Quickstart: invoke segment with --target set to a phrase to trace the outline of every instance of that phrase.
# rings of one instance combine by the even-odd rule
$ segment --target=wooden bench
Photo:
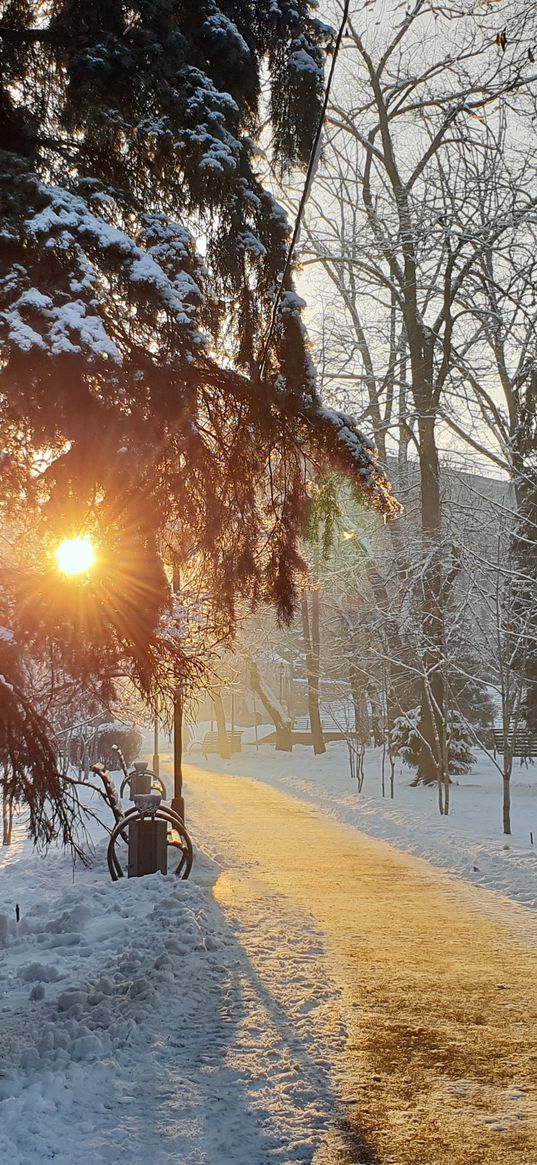
[[[218,732],[210,731],[204,734],[203,741],[192,741],[189,747],[189,754],[194,748],[198,748],[206,759],[209,753],[220,753],[220,745]],[[229,748],[231,754],[242,752],[242,732],[235,731],[231,732],[227,731],[226,736]]]
[[[508,743],[512,751],[512,755],[523,759],[527,759],[537,757],[537,736],[523,730],[508,733]],[[504,749],[504,737],[503,730],[499,729],[493,729],[493,738],[494,756],[497,752],[502,754]]]
[[[321,716],[321,725],[323,733],[343,732],[347,731],[345,724],[340,725],[333,716]],[[292,732],[304,733],[311,732],[311,724],[309,716],[301,716],[295,718],[292,725]],[[354,728],[349,728],[349,732],[353,732]]]

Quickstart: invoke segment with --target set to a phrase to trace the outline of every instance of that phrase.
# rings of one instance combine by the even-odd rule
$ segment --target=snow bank
[[[0,849],[0,1160],[15,1165],[39,1165],[51,1159],[62,1165],[171,1165],[179,1160],[185,1165],[263,1165],[310,1161],[333,1118],[335,1100],[331,1091],[330,1063],[340,1050],[342,1034],[324,1019],[332,1013],[335,990],[327,981],[321,937],[304,916],[275,915],[272,897],[250,917],[256,943],[261,944],[261,976],[210,891],[221,864],[197,854],[194,877],[186,883],[161,874],[111,883],[105,861],[106,835],[99,829],[92,869],[73,866],[68,856],[52,849],[44,859],[33,852],[18,822],[12,847]]]
[[[170,1136],[179,1159],[189,1160],[191,1147],[199,1143],[199,1123],[218,1102],[218,1087],[232,1084],[222,1060],[225,1008],[233,991],[229,952],[234,945],[216,906],[200,886],[160,876],[112,883],[106,875],[103,844],[95,871],[68,885],[69,861],[57,853],[40,860],[19,842],[19,861],[11,853],[2,877],[0,940],[4,948],[0,977],[2,1003],[0,1159],[15,1165],[32,1165],[43,1160],[98,1165],[128,1160],[159,1162],[172,1160]],[[128,1149],[129,1129],[135,1127],[140,1107],[148,1117],[135,1155]],[[172,1046],[178,1051],[173,1076],[162,1090]],[[38,893],[32,893],[21,862],[37,873]],[[173,1131],[156,1140],[156,1125],[173,1121]],[[231,1137],[233,1131],[233,1110],[226,1118]],[[203,1072],[203,1063],[213,1065],[214,1076]],[[15,897],[20,909],[20,923],[16,923]]]

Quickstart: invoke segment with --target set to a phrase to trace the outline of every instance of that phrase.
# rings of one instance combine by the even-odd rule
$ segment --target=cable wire
[[[345,0],[343,7],[343,13],[334,45],[334,50],[320,117],[310,153],[304,186],[298,209],[293,232],[288,251],[285,264],[273,305],[270,325],[263,349],[259,372],[261,380],[264,376],[268,357],[275,329],[277,316],[281,301],[285,282],[293,257],[307,200],[312,182],[314,169],[316,163],[321,136],[326,118],[333,78],[345,27],[348,17],[350,5],[350,0]]]

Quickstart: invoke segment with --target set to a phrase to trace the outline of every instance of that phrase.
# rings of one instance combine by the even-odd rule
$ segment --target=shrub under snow
[[[413,769],[418,767],[422,742],[419,730],[420,710],[418,706],[395,719],[391,734],[392,751]],[[469,741],[464,723],[456,712],[451,711],[448,721],[448,768],[450,775],[458,775],[468,773],[475,762],[475,758],[469,747]]]

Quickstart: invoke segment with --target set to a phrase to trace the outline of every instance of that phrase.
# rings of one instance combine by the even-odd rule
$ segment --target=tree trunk
[[[172,809],[184,820],[185,816],[185,807],[183,793],[183,695],[182,686],[180,684],[174,693],[173,708],[173,772],[174,790],[171,805]]]
[[[511,835],[510,804],[510,784],[512,769],[512,763],[513,759],[510,747],[506,739],[507,734],[504,728],[504,754],[503,777],[503,802],[502,809],[503,831],[505,835]]]
[[[323,734],[319,703],[320,669],[320,617],[319,594],[318,590],[312,590],[311,633],[310,626],[307,592],[303,591],[301,600],[302,622],[306,659],[308,698],[308,705],[314,753],[318,755],[326,752]]]
[[[222,698],[220,693],[217,689],[212,689],[211,693],[215,709],[215,716],[217,728],[219,749],[220,756],[224,759],[230,759],[231,755],[231,750],[226,725],[225,715]]]
[[[370,743],[370,734],[369,715],[365,691],[366,678],[356,666],[352,666],[350,673],[349,681],[351,689],[354,711],[354,727],[356,734],[356,738],[367,748]]]
[[[507,835],[511,835],[510,806],[510,777],[504,774],[503,779],[503,805],[502,809],[503,817],[503,832]]]
[[[394,721],[401,713],[405,705],[405,699],[408,683],[408,673],[404,665],[405,648],[402,642],[398,620],[399,612],[395,613],[385,580],[377,566],[372,562],[367,569],[367,576],[372,588],[375,602],[383,617],[382,641],[385,658],[384,669],[384,693],[386,705],[386,721],[384,728],[390,739]],[[396,531],[397,523],[391,523],[390,533],[398,560],[403,562],[407,557],[401,531]]]
[[[421,512],[424,560],[421,597],[422,661],[423,671],[420,730],[423,740],[417,775],[417,780],[424,783],[445,782],[444,776],[448,770],[444,743],[447,739],[444,674],[444,639],[443,572],[441,541],[441,508],[438,452],[436,446],[434,412],[423,409],[418,422],[420,442],[419,456],[421,492]]]
[[[378,747],[382,745],[384,741],[383,715],[380,697],[378,692],[375,688],[369,687],[368,692],[371,709],[371,727],[374,746]]]
[[[2,843],[5,847],[11,845],[13,814],[13,803],[12,798],[3,786],[2,795],[2,809],[3,831]]]
[[[357,738],[360,731],[360,705],[361,691],[358,682],[358,674],[356,668],[351,667],[349,679],[353,704],[354,718],[354,729]]]
[[[250,687],[257,694],[275,726],[276,734],[276,751],[292,751],[292,741],[291,722],[278,700],[262,677],[258,666],[252,658],[248,655],[248,675]]]

